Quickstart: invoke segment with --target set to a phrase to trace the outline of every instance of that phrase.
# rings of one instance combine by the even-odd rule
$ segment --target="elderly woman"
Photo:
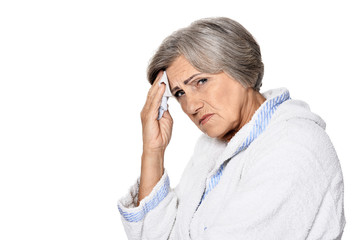
[[[238,23],[228,18],[206,18],[194,22],[188,27],[178,30],[164,40],[149,64],[148,79],[152,85],[141,115],[143,130],[143,148],[141,174],[126,196],[119,200],[118,206],[128,239],[315,239],[340,239],[345,225],[343,206],[343,176],[337,155],[325,129],[325,122],[310,110],[305,102],[291,99],[288,90],[284,88],[275,89],[260,93],[264,68],[261,58],[260,48],[250,33]],[[194,152],[176,189],[170,188],[170,180],[163,163],[165,150],[171,139],[173,120],[168,110],[158,121],[158,112],[163,94],[168,86],[159,83],[165,72],[172,93],[185,113],[203,133],[197,141]]]

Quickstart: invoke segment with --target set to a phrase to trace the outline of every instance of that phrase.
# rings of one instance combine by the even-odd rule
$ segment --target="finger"
[[[163,71],[161,71],[158,75],[156,80],[153,84],[148,93],[146,102],[145,107],[148,108],[149,108],[152,102],[154,102],[154,99],[158,92],[160,87],[162,87],[163,86],[159,86],[159,83],[163,73]],[[160,85],[164,85],[166,84],[162,84]],[[165,87],[164,90],[165,92]]]
[[[172,118],[170,114],[169,105],[167,108],[167,111],[164,112],[164,116],[167,118],[173,119]],[[168,105],[168,104],[167,103],[167,105]]]
[[[163,122],[164,123],[168,126],[170,125],[171,127],[173,124],[173,119],[169,111],[169,108],[168,110],[164,112],[163,116],[159,121]]]
[[[159,116],[158,115],[158,111],[161,103],[162,97],[165,91],[165,84],[161,84],[158,88],[158,92],[155,93],[154,96],[148,98],[143,108],[143,112],[147,115],[151,116],[152,119],[155,118],[155,115]]]
[[[151,102],[150,101],[149,111],[156,112],[158,112],[159,107],[160,107],[163,95],[165,91],[165,84],[161,84],[158,88],[158,92],[155,95]]]
[[[160,71],[157,76],[155,81],[153,83],[149,91],[149,95],[148,93],[149,96],[153,96],[156,91],[160,81],[163,75],[164,71]]]

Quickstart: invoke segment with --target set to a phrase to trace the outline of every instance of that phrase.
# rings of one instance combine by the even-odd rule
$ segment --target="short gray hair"
[[[183,55],[197,71],[213,74],[224,72],[240,82],[245,87],[251,87],[259,92],[262,82],[264,67],[261,57],[260,47],[250,33],[239,23],[231,19],[223,17],[205,18],[193,22],[188,27],[182,28],[174,32],[164,40],[150,61],[147,72],[148,81],[153,84],[159,71],[167,69],[178,56]]]

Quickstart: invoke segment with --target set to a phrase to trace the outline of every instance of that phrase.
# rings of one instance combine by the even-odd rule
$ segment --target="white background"
[[[148,62],[163,39],[174,31],[202,17],[225,16],[238,21],[252,33],[260,45],[266,70],[261,93],[271,88],[288,87],[292,98],[306,101],[314,112],[320,115],[327,123],[327,131],[338,153],[344,176],[346,226],[343,239],[361,239],[359,220],[361,215],[360,172],[360,115],[359,99],[361,42],[360,31],[360,8],[352,1],[181,1],[86,1],[74,0],[52,1],[22,1],[10,0],[0,2],[0,219],[0,239],[126,239],[116,201],[124,195],[139,175],[142,143],[140,114],[150,85],[146,79],[146,69]],[[185,115],[176,101],[172,98],[168,103],[174,120],[173,135],[165,156],[165,166],[171,178],[171,186],[175,187],[192,152],[196,140],[201,133]]]

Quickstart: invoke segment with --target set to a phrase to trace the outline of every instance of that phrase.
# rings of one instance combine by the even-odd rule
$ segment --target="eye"
[[[198,83],[202,82],[203,83],[207,82],[208,79],[204,78],[205,79],[201,79],[196,82]]]
[[[177,98],[177,99],[181,97],[184,93],[184,91],[182,90],[178,91],[173,95]],[[204,78],[199,80],[198,79],[197,84],[205,85],[203,84],[209,80],[205,78]],[[182,93],[182,95],[178,95],[181,93]]]
[[[177,98],[181,97],[179,94],[179,93],[184,91],[180,90],[181,91],[178,91],[173,95]]]

